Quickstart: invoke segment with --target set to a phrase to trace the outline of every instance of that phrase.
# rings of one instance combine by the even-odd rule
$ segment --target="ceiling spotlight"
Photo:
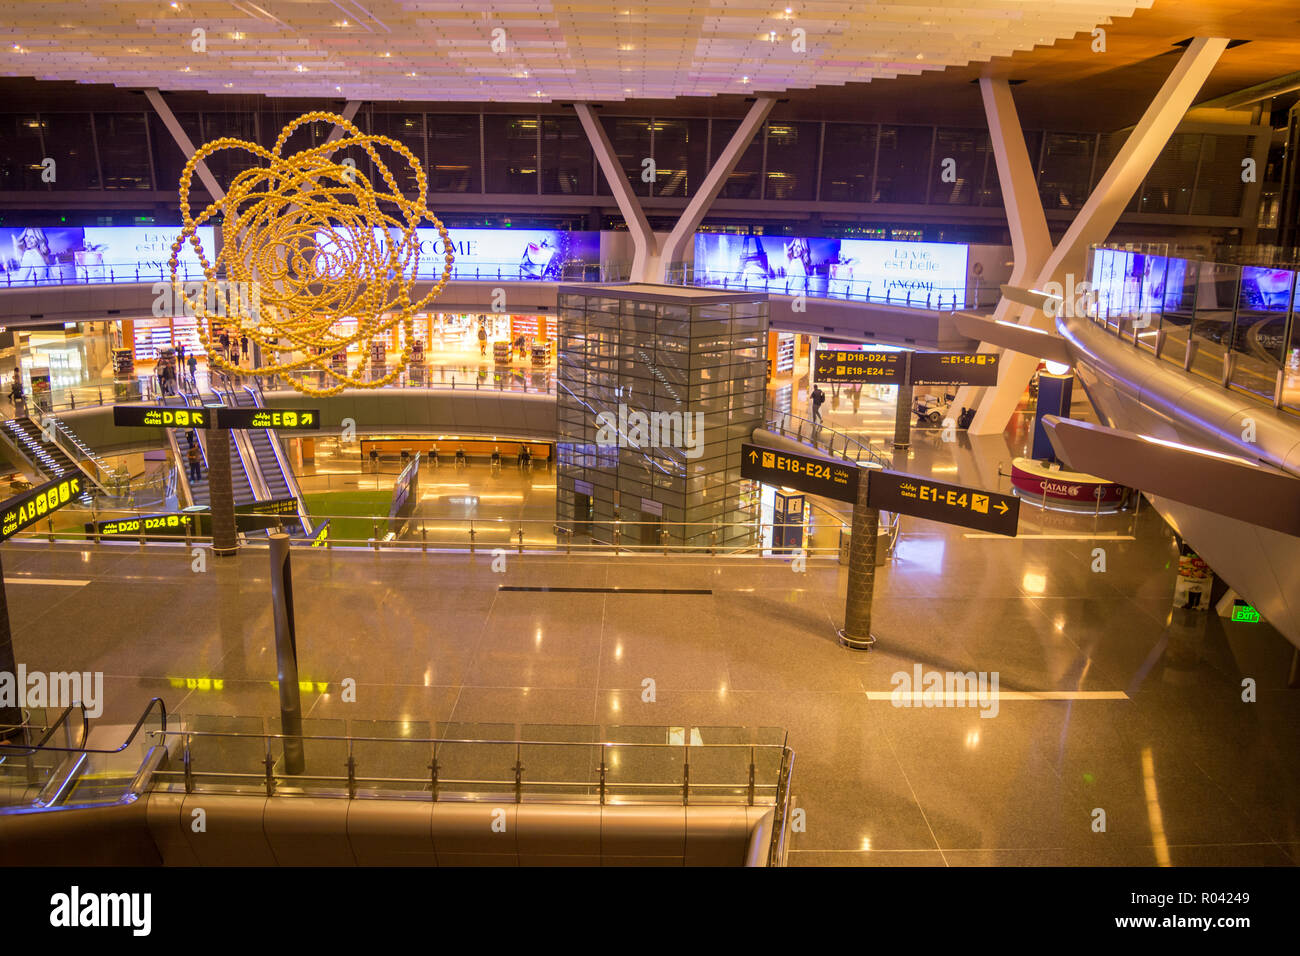
[[[334,22],[334,26],[338,28],[346,28],[350,26],[349,21],[345,20]]]
[[[297,64],[296,71],[300,73],[306,72],[306,68],[301,64]]]
[[[182,69],[182,72],[188,73],[191,72],[191,67],[187,66]]]
[[[239,41],[244,39],[246,35],[241,32],[236,31],[229,36],[233,40]]]
[[[411,78],[414,78],[418,75],[414,72],[408,72],[406,75]]]
[[[916,59],[918,60],[922,60],[924,59],[924,55],[923,53],[920,53],[916,54]]]
[[[223,84],[224,89],[225,88],[232,88],[234,84],[231,82],[227,82]]]
[[[172,10],[180,10],[180,4],[177,2],[172,2],[169,4]]]
[[[391,58],[391,52],[385,52],[380,55],[384,58]]]
[[[741,82],[746,84],[749,83],[750,79],[747,75],[742,77]]]

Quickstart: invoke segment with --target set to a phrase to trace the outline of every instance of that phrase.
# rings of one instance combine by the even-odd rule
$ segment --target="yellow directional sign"
[[[906,376],[905,353],[900,351],[865,351],[816,349],[815,357],[815,381],[822,383],[854,383],[903,384]]]
[[[316,409],[280,409],[229,407],[216,408],[216,426],[222,428],[243,429],[310,430],[320,430],[320,412]]]
[[[779,486],[788,487],[846,502],[855,502],[858,494],[859,468],[853,463],[800,455],[749,444],[741,444],[741,475],[745,478]]]
[[[991,533],[1016,536],[1020,498],[988,491],[937,482],[917,476],[884,470],[871,470],[868,491],[868,507],[977,529]]]
[[[196,428],[205,429],[211,427],[211,415],[207,409],[136,405],[115,405],[113,410],[114,414],[114,424],[118,426],[151,426],[173,428]]]
[[[6,540],[77,498],[84,490],[84,475],[78,474],[56,479],[22,495],[8,500],[0,508],[0,541]]]

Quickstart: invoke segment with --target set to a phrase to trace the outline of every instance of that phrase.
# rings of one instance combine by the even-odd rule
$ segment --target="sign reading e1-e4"
[[[1014,537],[1017,532],[1020,498],[979,489],[937,482],[917,476],[885,470],[871,469],[869,473],[868,507],[976,529],[982,531]]]

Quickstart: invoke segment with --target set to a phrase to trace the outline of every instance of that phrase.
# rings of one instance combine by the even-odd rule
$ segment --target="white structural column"
[[[649,225],[638,198],[635,194],[602,125],[589,104],[577,102],[575,109],[618,206],[629,228],[634,246],[634,255],[629,277],[633,282],[656,281],[650,278],[649,262],[658,258],[658,242]]]
[[[147,98],[183,153],[187,161],[195,154],[196,148],[183,129],[157,89],[146,89],[145,93]],[[196,171],[211,197],[216,201],[225,197],[225,191],[218,183],[205,162],[201,161],[196,165]]]
[[[1063,283],[1067,274],[1074,275],[1076,283],[1084,281],[1088,250],[1091,245],[1105,240],[1171,136],[1228,44],[1227,38],[1194,38],[1061,240],[1033,280],[1034,287],[1039,288],[1052,281]],[[1037,358],[1007,351],[1000,364],[999,385],[986,395],[970,427],[970,434],[994,434],[1003,432],[1037,365]],[[1046,325],[1047,317],[1039,310],[1027,307],[1021,313],[1020,323]],[[999,161],[999,171],[1005,193],[1015,186],[1007,180]],[[993,129],[995,138],[1003,131]]]
[[[1032,283],[1052,252],[1050,233],[1038,192],[1036,170],[1029,155],[1010,85],[1006,80],[984,77],[979,81],[1013,247],[1013,269],[1008,283],[1019,287]],[[954,408],[977,407],[978,400],[990,389],[965,387],[959,389],[954,404]],[[996,306],[993,320],[1008,321],[1013,311],[1024,308],[1003,297]],[[994,345],[982,344],[980,352],[998,351]]]
[[[634,257],[630,272],[631,281],[662,283],[666,282],[668,266],[681,261],[685,247],[767,117],[776,101],[771,97],[758,97],[698,189],[661,248],[657,237],[651,230],[638,197],[633,191],[601,123],[588,104],[578,103],[575,107],[621,212],[629,227],[634,245]]]
[[[758,97],[714,165],[709,171],[700,187],[694,194],[679,220],[665,241],[657,265],[658,281],[663,281],[667,270],[672,264],[682,261],[683,251],[742,156],[766,120],[776,101],[773,97]]]

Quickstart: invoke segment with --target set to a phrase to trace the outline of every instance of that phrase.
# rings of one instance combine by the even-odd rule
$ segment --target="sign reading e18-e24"
[[[859,468],[855,463],[810,457],[749,444],[741,444],[741,476],[746,479],[786,487],[851,503],[856,501],[858,492]]]

